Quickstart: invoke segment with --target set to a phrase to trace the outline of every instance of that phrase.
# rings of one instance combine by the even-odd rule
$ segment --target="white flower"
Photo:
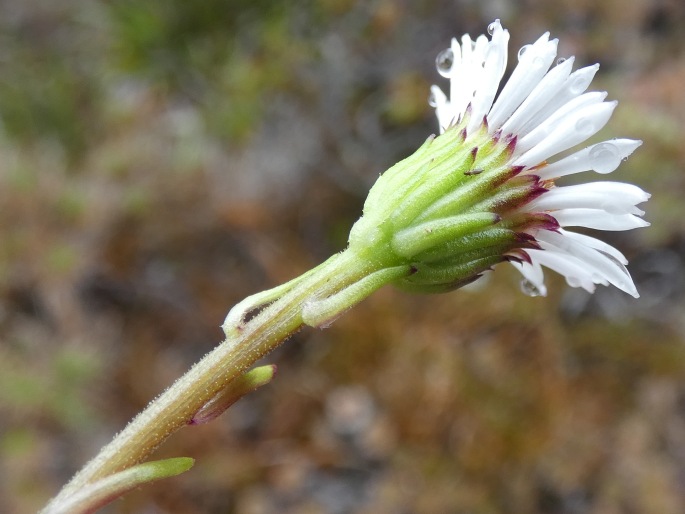
[[[636,207],[651,196],[634,185],[617,182],[590,182],[579,185],[558,187],[554,182],[560,177],[591,170],[601,174],[610,173],[640,145],[641,141],[626,139],[614,139],[592,145],[552,162],[547,161],[592,137],[607,123],[618,102],[605,102],[606,92],[585,92],[598,69],[598,64],[572,71],[574,57],[555,62],[558,41],[545,33],[535,43],[523,46],[518,53],[518,64],[495,100],[506,67],[509,35],[497,20],[487,28],[491,38],[481,35],[474,41],[466,34],[459,43],[453,38],[450,47],[437,56],[436,65],[440,74],[450,79],[449,99],[437,86],[432,86],[430,104],[435,108],[441,132],[464,120],[468,134],[486,125],[488,133],[499,139],[507,136],[516,142],[508,164],[523,167],[519,175],[538,176],[547,190],[516,209],[520,213],[541,213],[552,217],[558,225],[538,226],[527,231],[539,248],[514,250],[509,257],[525,278],[521,286],[529,295],[546,295],[542,265],[564,275],[569,285],[593,292],[596,284],[612,285],[637,298],[639,294],[626,268],[627,260],[617,249],[593,237],[569,231],[565,227],[582,227],[601,230],[627,230],[650,225],[640,217],[645,213]]]

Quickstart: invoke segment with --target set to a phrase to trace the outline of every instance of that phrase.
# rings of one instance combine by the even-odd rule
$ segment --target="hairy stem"
[[[43,512],[52,514],[62,512],[60,506],[70,496],[94,481],[131,467],[145,460],[167,437],[188,424],[203,406],[225,388],[227,384],[241,375],[260,358],[277,347],[304,324],[302,313],[304,306],[313,300],[328,298],[382,268],[381,264],[361,258],[350,249],[335,255],[315,269],[298,278],[293,288],[282,288],[286,292],[255,314],[249,312],[233,316],[232,326],[223,326],[228,338],[195,365],[162,394],[152,402],[60,491]],[[340,305],[340,313],[350,306]],[[245,322],[243,315],[254,315]]]

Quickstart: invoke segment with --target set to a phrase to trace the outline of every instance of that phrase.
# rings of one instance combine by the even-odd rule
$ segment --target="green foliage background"
[[[383,289],[325,331],[304,330],[266,360],[280,365],[275,382],[241,401],[215,423],[181,431],[160,450],[158,457],[189,455],[198,461],[190,473],[133,493],[105,512],[262,513],[679,513],[685,510],[685,203],[685,101],[685,8],[676,0],[536,2],[406,1],[148,0],[42,2],[6,0],[0,20],[0,512],[34,512],[137,411],[221,339],[219,327],[227,310],[244,296],[292,278],[342,248],[370,185],[379,173],[415,149],[437,127],[426,101],[430,83],[439,82],[432,60],[454,34],[479,34],[497,16],[510,31],[514,50],[547,30],[560,39],[560,56],[576,55],[578,65],[602,62],[594,88],[608,90],[621,104],[604,135],[642,138],[646,144],[616,172],[616,179],[635,182],[654,194],[646,209],[651,229],[605,236],[628,254],[641,300],[602,287],[592,298],[549,274],[550,298],[528,298],[519,293],[516,274],[504,265],[476,287],[440,297],[415,297]]]

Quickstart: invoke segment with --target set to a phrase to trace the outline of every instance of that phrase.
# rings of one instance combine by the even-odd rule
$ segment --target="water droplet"
[[[558,65],[560,65],[564,63],[567,59],[562,57],[560,58],[556,61],[557,66]]]
[[[491,36],[493,35],[495,30],[497,26],[497,22],[493,22],[488,25],[487,30],[488,34]]]
[[[520,61],[523,56],[532,46],[531,44],[529,44],[522,46],[519,50],[518,54],[518,58]]]
[[[582,282],[579,277],[571,276],[567,276],[566,279],[567,284],[571,287],[578,288],[576,287],[581,287]]]
[[[449,78],[454,62],[454,54],[451,48],[447,48],[439,53],[436,59],[436,68],[439,74],[445,77]]]
[[[594,124],[591,119],[585,118],[581,118],[575,123],[575,128],[581,135],[585,135],[589,137],[592,133],[594,129]]]
[[[581,76],[576,76],[569,85],[569,92],[574,95],[579,95],[587,88],[587,84],[585,78]]]
[[[533,297],[541,296],[541,291],[534,283],[527,279],[523,279],[520,283],[520,288],[523,293],[528,296]]]
[[[602,174],[606,174],[615,170],[619,165],[621,161],[620,155],[617,146],[611,143],[600,143],[595,145],[590,149],[589,156],[591,160],[592,169],[596,172]]]
[[[428,102],[429,106],[434,108],[437,107],[437,101],[435,93],[432,91],[431,91],[428,98]]]

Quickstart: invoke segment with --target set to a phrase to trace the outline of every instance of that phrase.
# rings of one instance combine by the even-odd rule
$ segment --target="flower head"
[[[606,92],[585,92],[598,69],[598,64],[572,71],[574,58],[555,60],[558,41],[545,33],[535,43],[523,46],[518,52],[518,64],[495,100],[506,67],[509,35],[497,19],[487,28],[491,38],[480,36],[473,42],[467,34],[460,43],[453,39],[450,47],[439,54],[436,60],[438,72],[450,80],[449,98],[436,86],[432,86],[430,102],[435,108],[441,132],[460,128],[468,133],[485,129],[491,138],[515,140],[508,164],[521,169],[516,178],[530,177],[541,187],[515,210],[514,215],[548,215],[550,223],[546,226],[534,225],[524,231],[535,240],[536,247],[514,250],[508,255],[525,277],[523,285],[529,294],[546,294],[541,265],[564,275],[569,285],[593,292],[596,284],[613,285],[637,298],[637,290],[625,267],[626,259],[617,249],[593,237],[569,231],[565,227],[583,227],[602,230],[627,230],[649,225],[640,217],[645,213],[635,206],[651,196],[634,185],[617,182],[599,181],[569,186],[556,186],[556,178],[591,170],[601,174],[610,173],[640,145],[641,140],[615,139],[595,144],[550,162],[556,155],[582,143],[605,126],[618,103],[605,101]]]
[[[544,33],[535,43],[522,47],[518,54],[518,65],[497,95],[506,68],[509,35],[497,20],[487,28],[491,38],[481,35],[474,41],[467,35],[439,54],[435,62],[439,73],[450,80],[449,97],[433,85],[429,102],[435,108],[442,135],[430,138],[415,154],[392,167],[375,183],[364,206],[364,214],[350,233],[350,248],[385,266],[410,265],[411,273],[394,281],[397,286],[420,292],[438,292],[453,289],[478,278],[482,272],[503,261],[511,261],[524,276],[522,287],[529,295],[546,295],[542,265],[562,274],[570,285],[593,292],[596,284],[613,285],[637,298],[638,294],[625,265],[627,261],[617,249],[593,237],[569,231],[566,227],[582,227],[601,230],[627,230],[648,225],[637,206],[650,196],[635,185],[600,180],[577,185],[557,186],[556,179],[589,170],[602,174],[610,173],[642,143],[632,139],[613,139],[588,146],[563,157],[554,157],[586,141],[604,127],[617,105],[603,92],[586,92],[599,66],[595,65],[573,71],[574,58],[556,60],[557,40]]]

